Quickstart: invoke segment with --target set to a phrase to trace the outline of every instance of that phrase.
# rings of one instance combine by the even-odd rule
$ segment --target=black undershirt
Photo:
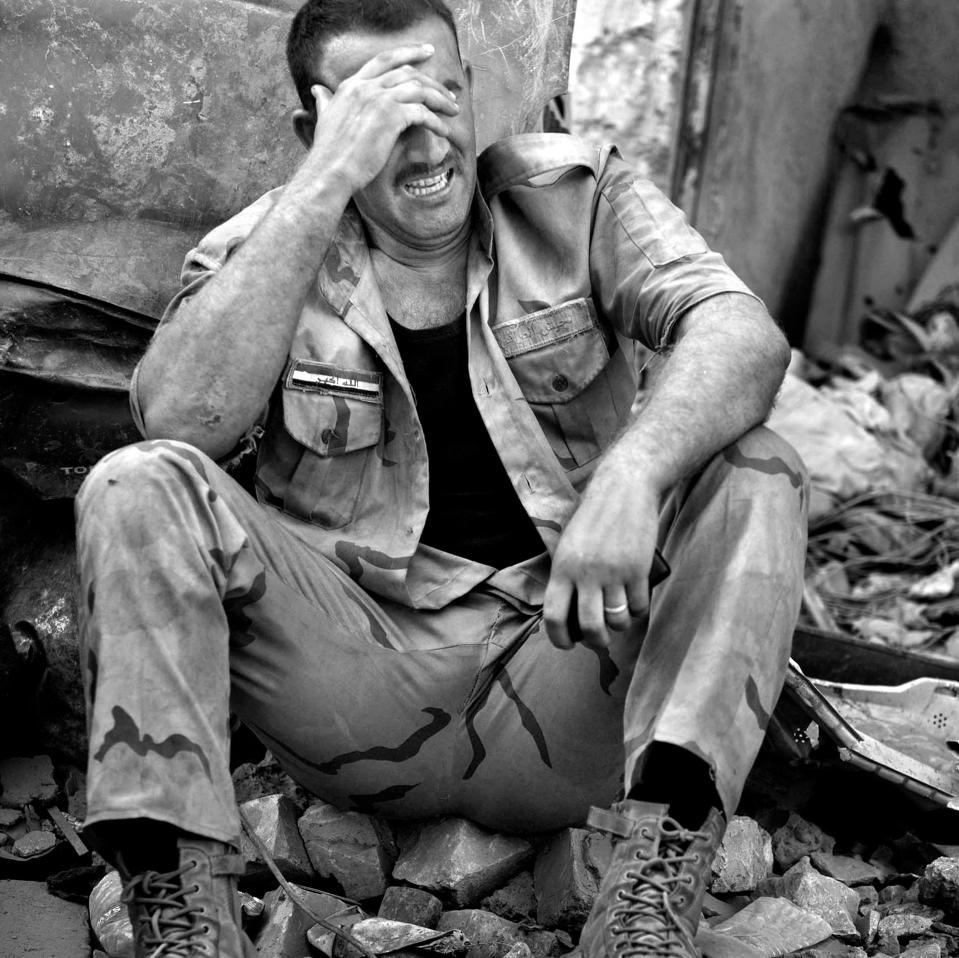
[[[390,321],[416,404],[428,452],[430,508],[421,539],[427,545],[498,568],[509,566],[544,551],[543,543],[514,490],[477,409],[470,386],[465,315],[453,323],[429,329],[412,330]]]

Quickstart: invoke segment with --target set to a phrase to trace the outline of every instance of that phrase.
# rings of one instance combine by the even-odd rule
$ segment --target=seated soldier
[[[805,545],[805,475],[792,449],[762,426],[789,359],[787,344],[763,307],[671,204],[610,148],[598,151],[564,134],[510,136],[476,157],[470,67],[461,61],[453,19],[440,0],[307,0],[291,27],[287,56],[302,103],[293,120],[307,154],[291,179],[210,233],[186,258],[181,286],[131,385],[133,411],[147,441],[107,455],[88,478],[77,500],[84,664],[89,698],[88,834],[121,869],[137,932],[137,956],[249,956],[234,904],[240,827],[228,764],[230,713],[238,715],[301,785],[331,803],[397,818],[459,814],[494,829],[537,833],[591,821],[617,837],[616,853],[580,942],[585,957],[691,955],[708,870],[780,692],[800,597]],[[255,500],[216,464],[256,446]],[[666,357],[637,413],[636,342]],[[657,546],[673,571],[649,591]]]

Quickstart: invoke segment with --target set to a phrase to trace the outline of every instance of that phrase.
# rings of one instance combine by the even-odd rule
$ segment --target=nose
[[[410,127],[406,132],[406,156],[409,161],[423,164],[431,170],[442,164],[449,152],[450,145],[448,140],[444,137],[439,136],[423,126]]]

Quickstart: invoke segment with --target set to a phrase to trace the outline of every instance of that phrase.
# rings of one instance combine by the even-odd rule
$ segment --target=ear
[[[301,108],[294,111],[292,119],[294,130],[297,136],[308,150],[312,145],[316,126],[319,116],[332,98],[333,92],[321,84],[316,84],[310,88],[316,102],[313,110]]]

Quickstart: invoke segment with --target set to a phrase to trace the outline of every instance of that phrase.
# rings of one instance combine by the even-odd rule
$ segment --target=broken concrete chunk
[[[838,880],[851,887],[873,884],[882,878],[881,874],[877,868],[858,858],[847,856],[836,855],[824,852],[814,852],[811,856],[811,860],[816,869],[825,875]]]
[[[56,844],[56,836],[51,832],[43,830],[29,831],[13,843],[12,853],[22,858],[34,857],[53,848]]]
[[[959,858],[943,857],[934,860],[926,867],[919,883],[918,892],[920,900],[928,904],[939,905],[950,911],[959,910]]]
[[[444,818],[426,825],[411,846],[404,849],[393,871],[394,878],[450,897],[459,906],[474,904],[514,875],[531,855],[531,845],[523,839],[492,833],[462,818]]]
[[[781,955],[814,945],[830,937],[832,930],[830,925],[818,915],[803,909],[785,899],[759,898],[731,917],[712,927],[712,932],[733,938],[764,955]]]
[[[329,804],[320,802],[310,806],[299,820],[298,827],[310,861],[318,874],[337,881],[347,897],[360,900],[382,895],[386,889],[392,861],[388,826],[363,813],[342,811]]]
[[[533,873],[525,869],[512,878],[507,884],[493,892],[481,902],[481,907],[511,921],[525,921],[535,914],[537,905],[534,889]]]
[[[869,947],[876,941],[878,934],[881,916],[878,910],[870,908],[857,919],[855,923],[863,944]]]
[[[18,823],[23,818],[21,809],[5,808],[0,808],[0,829],[9,828]]]
[[[878,934],[880,938],[892,936],[899,939],[916,937],[930,930],[934,919],[928,916],[909,914],[894,914],[881,918],[879,923]]]
[[[406,886],[394,885],[387,888],[378,911],[379,917],[408,923],[431,929],[435,929],[443,909],[440,900],[425,890]]]
[[[297,808],[290,799],[280,793],[245,802],[239,806],[253,830],[263,843],[284,876],[290,881],[311,884],[315,879],[315,873],[297,826]],[[247,863],[247,874],[264,872],[268,869],[262,856],[244,831],[241,835],[241,851]]]
[[[35,801],[44,805],[51,804],[56,797],[57,787],[54,777],[52,760],[46,754],[29,757],[16,757],[0,759],[0,806],[18,809],[25,804]]]
[[[537,907],[537,921],[542,925],[576,931],[582,927],[596,898],[601,880],[610,859],[612,847],[609,836],[577,828],[568,828],[556,835],[540,853],[536,860],[533,873]]]
[[[499,958],[504,955],[521,939],[519,927],[514,923],[488,912],[478,909],[449,910],[442,915],[437,927],[441,930],[460,930],[471,943],[466,958]]]
[[[752,819],[744,816],[734,816],[730,821],[719,849],[712,865],[712,891],[717,894],[752,891],[764,879],[771,874],[773,867],[772,837]]]
[[[503,958],[532,958],[532,953],[528,945],[524,942],[517,942],[507,951]]]
[[[772,836],[772,845],[775,862],[784,873],[803,857],[818,851],[832,853],[836,841],[826,834],[817,826],[805,820],[792,811],[785,825],[775,831]]]
[[[283,889],[279,888],[264,896],[264,919],[254,941],[260,955],[276,958],[302,958],[307,952],[307,932],[314,924],[314,920],[294,904]],[[296,892],[316,916],[325,919],[349,909],[347,904],[331,896],[293,886]]]
[[[929,940],[910,945],[906,950],[901,952],[901,958],[941,958],[942,952],[940,944],[934,940]]]
[[[556,958],[567,950],[571,942],[567,935],[565,947],[559,934],[547,930],[539,929],[530,929],[520,926],[519,931],[522,937],[522,941],[529,947],[532,958]]]
[[[858,915],[859,897],[854,891],[835,879],[822,875],[812,867],[808,857],[804,857],[783,876],[783,890],[785,897],[801,908],[820,916],[829,924],[834,934],[844,939],[860,939],[853,919]]]
[[[299,812],[303,811],[313,802],[313,797],[284,772],[271,753],[267,752],[264,758],[258,763],[245,763],[237,766],[232,775],[237,803],[241,803],[274,794],[282,794],[291,800]]]

